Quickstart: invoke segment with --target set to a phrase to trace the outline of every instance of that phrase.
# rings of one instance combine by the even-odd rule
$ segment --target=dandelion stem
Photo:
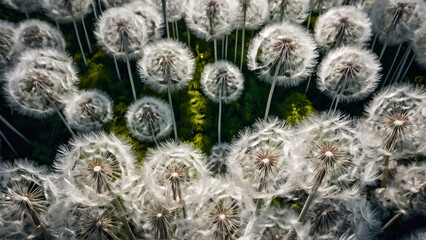
[[[25,13],[27,20],[29,19],[29,15],[27,11],[25,11]]]
[[[242,35],[241,52],[240,68],[240,72],[242,70],[244,55],[245,38],[245,30],[246,20],[247,4],[243,4],[243,22]]]
[[[383,231],[384,230],[387,228],[395,221],[401,216],[402,216],[402,212],[400,212],[397,214],[384,225],[381,230]]]
[[[305,90],[305,94],[306,94],[309,88],[310,82],[311,82],[312,74],[310,74],[307,85]]]
[[[408,72],[408,71],[412,64],[415,58],[415,54],[414,53],[407,67],[406,66],[406,71],[405,69],[404,73],[400,79],[401,79],[401,81],[403,80]]]
[[[134,96],[134,101],[138,100],[137,99],[134,83],[132,73],[130,64],[129,59],[127,54],[126,56],[126,61],[129,77],[132,90],[133,98]]]
[[[88,65],[87,62],[84,51],[82,45],[78,31],[78,29],[75,21],[73,18],[73,23],[76,35],[80,49],[80,50],[82,54],[83,60],[86,67]]]
[[[228,47],[228,43],[229,37],[228,34],[225,38],[225,59],[227,59]]]
[[[317,175],[317,178],[305,203],[300,214],[299,215],[297,222],[302,223],[311,204],[314,199],[317,192],[322,183],[323,180],[326,174],[326,170],[321,170],[320,169],[321,173]],[[297,235],[297,233],[295,227],[293,226],[286,236],[284,240],[289,240],[294,239]]]
[[[100,12],[101,14],[103,12],[101,2],[101,0],[98,0],[98,4]]]
[[[221,55],[221,59],[224,59],[225,53],[224,55],[225,49],[225,38],[222,38],[222,42],[221,47],[222,48]]]
[[[214,39],[214,52],[215,62],[217,62],[217,41],[218,40]]]
[[[148,123],[149,121],[149,125],[150,131],[152,135],[154,142],[157,148],[159,146],[158,143],[155,132],[154,133],[154,129],[152,125],[152,121],[149,120]]]
[[[222,107],[222,86],[221,89],[219,91],[219,108],[218,125],[218,143],[221,144],[221,123]]]
[[[44,226],[43,226],[34,209],[28,204],[26,204],[26,208],[29,214],[30,215],[32,220],[36,227],[40,229],[42,232],[46,240],[50,240],[51,238],[51,237],[48,233]]]
[[[411,53],[412,45],[411,43],[407,48],[402,60],[397,69],[394,73],[391,80],[391,83],[394,83],[396,80],[398,83],[399,79],[399,78],[402,72],[406,62],[407,62],[409,54]],[[395,73],[399,72],[398,73],[398,74]]]
[[[190,33],[190,32],[187,26],[186,25],[187,33],[188,38],[187,36],[188,46],[190,47],[191,46]]]
[[[94,1],[92,1],[92,6],[95,18],[96,19],[98,19],[96,8],[96,5]]]
[[[377,36],[376,34],[372,43],[371,50],[372,51],[374,51],[374,48],[377,40]]]
[[[175,117],[174,112],[172,100],[170,88],[171,82],[170,84],[170,79],[171,78],[167,77],[168,89],[168,96],[169,104],[171,111],[173,123],[174,132],[175,140],[178,141],[177,129]]]
[[[311,18],[312,16],[312,10],[310,10],[309,13],[307,24],[307,29],[309,30]]]
[[[25,141],[31,145],[33,145],[31,141],[30,141],[22,134],[15,128],[4,118],[0,115],[0,121],[1,121],[8,127],[16,134],[20,137]]]
[[[179,39],[179,37],[178,24],[176,20],[174,23],[175,24],[176,32],[176,37],[178,41]]]
[[[388,41],[386,41],[383,47],[379,57],[379,59],[380,61],[387,47],[388,43]]]
[[[274,77],[269,94],[267,104],[265,111],[264,120],[266,120],[269,114],[269,111],[272,98],[274,91],[274,89],[278,79],[278,76],[281,65],[282,64],[278,63],[274,74]]]
[[[114,54],[113,57],[114,63],[115,65],[116,71],[119,81],[122,81],[121,76],[118,65],[117,60]]]
[[[92,50],[90,42],[87,31],[85,23],[83,16],[81,19],[83,28],[85,35],[89,50],[89,53],[92,54]]]
[[[237,56],[238,40],[238,29],[236,29],[235,41],[234,56],[234,63],[236,63]]]
[[[388,155],[387,154],[384,158],[383,169],[382,178],[381,187],[386,189],[387,185],[388,170],[389,160],[390,156]]]
[[[162,5],[163,21],[166,28],[167,39],[168,38],[170,38],[169,25],[168,27],[166,8],[166,0],[162,0]]]
[[[55,18],[55,22],[57,30],[59,30],[60,32],[60,28],[59,23]]]
[[[128,222],[125,215],[126,215],[124,210],[121,204],[117,198],[118,197],[114,197],[114,198],[113,202],[117,209],[119,214],[119,217],[123,224],[125,232],[126,232],[127,237],[131,240],[136,240],[136,238],[135,238]]]
[[[18,155],[16,151],[13,147],[12,145],[8,140],[1,130],[0,131],[0,135],[8,145],[14,153],[16,155]]]
[[[401,49],[403,43],[401,42],[399,45],[396,53],[392,63],[390,69],[389,69],[384,81],[383,82],[381,86],[382,87],[384,86],[387,81],[390,74],[393,68],[397,58]],[[395,71],[397,71],[396,69]]]

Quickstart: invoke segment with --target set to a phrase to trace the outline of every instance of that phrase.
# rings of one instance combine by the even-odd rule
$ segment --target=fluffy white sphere
[[[128,9],[134,13],[145,22],[147,34],[148,42],[155,41],[161,38],[164,30],[164,26],[162,13],[161,9],[149,0],[144,1],[134,1],[123,6]],[[168,1],[167,4],[168,7]]]
[[[246,19],[245,26],[246,30],[253,30],[257,29],[262,25],[263,25],[268,18],[269,16],[268,5],[268,1],[266,0],[240,0],[240,3],[238,9],[237,7],[237,11],[239,11],[236,24],[237,24],[238,28],[242,28],[243,23],[244,19],[244,16],[243,11],[245,5],[246,7]]]
[[[47,16],[61,23],[68,23],[74,21],[79,21],[87,15],[91,10],[92,0],[43,0],[43,7],[45,11]]]
[[[261,79],[269,83],[273,83],[273,77],[278,66],[279,68],[277,84],[285,86],[295,86],[299,84],[309,76],[313,70],[316,64],[316,59],[318,55],[316,51],[316,45],[313,39],[307,31],[299,26],[284,20],[283,22],[267,26],[261,30],[259,34],[251,41],[248,53],[248,66],[250,70],[258,70]]]
[[[146,141],[153,142],[162,139],[166,137],[171,133],[172,129],[172,116],[171,111],[172,111],[167,103],[160,99],[152,97],[143,97],[130,105],[126,114],[126,122],[127,128],[132,136],[136,137],[139,141]]]
[[[171,92],[175,92],[187,86],[192,78],[193,72],[194,74],[195,63],[193,55],[190,49],[182,43],[171,39],[164,40],[160,40],[145,47],[143,51],[144,55],[141,60],[137,63],[142,82],[148,85],[148,87],[158,92],[167,92],[169,88]]]
[[[89,90],[85,91],[81,91],[65,101],[64,113],[66,120],[71,127],[80,131],[90,131],[100,129],[106,123],[112,120],[113,114],[113,110],[112,108],[113,104],[111,99],[106,93],[96,90]]]
[[[371,36],[371,22],[367,14],[353,6],[344,6],[332,8],[324,14],[320,15],[315,25],[315,39],[319,46],[326,50],[334,47],[338,47],[343,45],[348,46],[354,46],[363,47],[370,38]]]
[[[103,13],[99,20],[95,31],[95,35],[99,43],[107,53],[116,57],[125,60],[127,56],[131,59],[138,59],[142,54],[142,50],[148,39],[146,22],[129,9],[124,7],[119,8],[113,8],[109,9]]]
[[[26,50],[30,49],[53,48],[64,53],[65,49],[65,42],[62,33],[54,27],[46,22],[35,19],[32,19],[21,22],[19,26],[16,30],[14,40],[15,38],[14,52],[18,54]]]
[[[59,176],[65,180],[63,184],[64,191],[70,202],[81,203],[88,205],[98,205],[107,203],[117,196],[127,191],[131,188],[133,183],[138,177],[135,172],[136,164],[136,160],[131,146],[114,135],[101,132],[94,133],[90,133],[81,135],[71,140],[68,145],[61,146],[56,157],[53,165]]]
[[[214,39],[220,39],[231,32],[236,24],[237,16],[238,1],[220,0],[189,0],[185,13],[185,20],[189,29],[198,37],[207,41],[211,41]]]
[[[47,99],[47,96],[59,106],[63,102],[77,91],[77,85],[79,81],[76,70],[72,62],[72,59],[62,52],[52,49],[29,50],[21,54],[18,64],[5,74],[6,82],[4,86],[6,94],[6,98],[11,108],[16,110],[22,114],[38,118],[43,118],[54,113],[54,109],[51,104]]]
[[[339,101],[347,102],[351,102],[364,99],[374,91],[380,79],[380,73],[381,67],[376,55],[368,50],[364,50],[356,47],[341,47],[328,53],[321,63],[319,67],[317,83],[318,88],[331,98],[339,98]]]
[[[225,61],[218,61],[218,62],[206,65],[204,68],[201,78],[201,86],[204,93],[211,99],[215,102],[222,101],[226,103],[230,103],[235,101],[239,98],[242,93],[244,86],[244,79],[242,74],[237,67],[229,62]]]
[[[271,22],[279,22],[285,20],[300,24],[305,21],[309,14],[310,9],[310,0],[294,0],[290,1],[282,0],[271,0],[267,2],[269,2],[270,19]]]

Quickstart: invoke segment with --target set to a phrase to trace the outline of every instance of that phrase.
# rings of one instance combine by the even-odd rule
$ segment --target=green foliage
[[[284,120],[289,123],[293,125],[297,124],[299,122],[305,118],[308,115],[314,112],[314,109],[309,101],[304,94],[296,92],[292,94],[283,102],[284,103],[279,104],[279,115],[283,117]]]

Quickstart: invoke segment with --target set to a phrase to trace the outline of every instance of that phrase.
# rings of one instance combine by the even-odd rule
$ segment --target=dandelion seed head
[[[180,90],[188,85],[194,72],[195,64],[193,55],[190,49],[182,43],[172,40],[161,40],[147,46],[144,50],[144,56],[138,63],[138,67],[142,82],[148,85],[148,87],[158,92],[167,92],[168,88],[172,93]]]
[[[47,16],[61,23],[68,23],[74,21],[79,21],[83,18],[90,13],[92,1],[88,0],[43,0],[43,8]]]
[[[279,22],[283,20],[289,21],[300,24],[304,22],[307,17],[308,17],[310,9],[310,0],[291,0],[293,1],[285,0],[271,0],[267,2],[269,2],[270,22]]]
[[[171,133],[172,129],[172,123],[171,110],[168,104],[165,102],[163,100],[151,97],[143,97],[130,105],[126,114],[126,122],[127,128],[132,135],[141,141],[148,141],[153,142],[154,138],[158,140],[162,139],[166,137]]]
[[[218,61],[218,62],[211,64],[206,65],[203,71],[201,78],[201,86],[204,93],[211,99],[216,102],[222,101],[226,103],[230,103],[238,99],[242,93],[244,86],[244,79],[242,74],[235,65],[225,61]]]
[[[339,101],[347,102],[351,102],[363,99],[370,95],[375,89],[380,79],[379,74],[381,67],[376,55],[374,55],[368,51],[353,47],[342,47],[329,52],[323,60],[319,68],[317,84],[318,88],[331,98],[339,98]]]
[[[53,49],[35,49],[23,52],[19,59],[19,63],[6,73],[6,83],[4,87],[6,94],[6,98],[12,108],[17,110],[21,114],[37,118],[44,118],[54,113],[52,106],[46,98],[48,97],[59,106],[68,98],[77,91],[77,85],[79,81],[76,70],[73,65],[71,60],[66,54]]]
[[[144,20],[135,14],[130,9],[123,7],[119,8],[112,8],[107,10],[103,13],[96,26],[95,35],[99,43],[107,53],[123,60],[127,57],[131,59],[137,59],[141,57],[143,48],[148,41],[147,26]]]
[[[250,70],[257,70],[261,79],[267,82],[272,83],[276,68],[279,67],[277,85],[292,86],[297,85],[310,75],[316,63],[317,54],[315,50],[316,46],[312,38],[307,31],[298,26],[287,21],[282,21],[284,22],[271,25],[266,27],[251,41],[248,53],[248,66]]]
[[[61,52],[65,52],[65,42],[61,32],[46,22],[34,19],[21,22],[19,26],[16,30],[14,42],[15,42],[14,48],[14,52],[18,54],[26,50],[31,49],[52,48],[57,50]]]
[[[236,22],[238,13],[237,15],[238,1],[216,0],[190,0],[186,9],[185,20],[188,27],[196,36],[207,41],[211,41],[215,39],[220,39],[231,32]]]
[[[315,39],[319,46],[325,50],[328,50],[334,47],[347,46],[352,46],[363,47],[369,40],[371,36],[371,22],[367,14],[352,6],[344,6],[332,8],[324,14],[319,17],[315,25]]]
[[[88,90],[86,91],[81,91],[65,101],[64,114],[67,121],[70,126],[75,129],[82,131],[90,131],[100,129],[106,123],[112,120],[113,114],[113,104],[111,99],[106,93],[96,90]]]
[[[11,63],[12,59],[12,49],[14,44],[14,30],[15,28],[13,24],[7,21],[0,20],[0,71],[2,71]]]
[[[240,0],[238,9],[235,11],[238,11],[238,15],[234,27],[241,29],[243,27],[244,15],[243,14],[244,8],[246,12],[245,27],[246,30],[253,30],[257,29],[266,22],[269,16],[268,5],[268,0],[258,0],[254,1],[250,0]]]
[[[161,8],[162,4],[158,4],[159,0],[151,1],[132,1],[124,6],[126,8],[132,11],[136,16],[140,18],[145,22],[148,42],[155,41],[161,39],[164,30],[164,26]],[[181,2],[174,0],[169,1],[167,3],[167,9],[178,7],[182,8],[185,4],[174,4],[174,2]],[[168,14],[167,19],[169,22],[177,16],[173,15],[173,16]]]
[[[416,61],[424,68],[426,68],[426,24],[422,24],[422,26],[418,29],[415,31],[413,45],[414,45],[414,49],[416,56]]]

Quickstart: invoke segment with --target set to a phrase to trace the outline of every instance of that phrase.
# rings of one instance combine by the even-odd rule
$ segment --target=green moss
[[[296,92],[290,95],[283,103],[279,104],[279,115],[287,122],[293,125],[297,124],[299,122],[305,118],[305,117],[314,112],[314,109],[309,101],[304,94]]]

